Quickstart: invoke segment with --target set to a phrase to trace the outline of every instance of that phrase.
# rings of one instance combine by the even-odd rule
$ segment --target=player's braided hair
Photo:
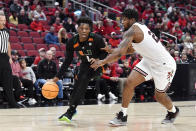
[[[88,17],[80,17],[77,22],[78,26],[80,26],[80,24],[84,23],[89,25],[92,31],[93,25],[93,24],[92,20]]]
[[[134,18],[137,22],[139,18],[138,12],[134,9],[127,9],[123,11],[125,12],[122,13],[122,16],[128,18],[129,19]]]

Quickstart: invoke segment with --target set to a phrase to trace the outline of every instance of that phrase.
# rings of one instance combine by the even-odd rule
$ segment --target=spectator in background
[[[32,9],[30,10],[35,10],[38,4],[39,6],[40,4],[39,0],[33,0],[33,3],[30,8]]]
[[[119,83],[117,84],[119,84],[120,92],[119,96],[122,97],[122,92],[124,87],[124,83],[127,78],[128,74],[129,75],[131,71],[130,65],[129,67],[129,62],[130,61],[126,60],[123,62],[123,66],[121,67],[122,69],[122,73],[121,73],[119,78],[118,79]]]
[[[178,16],[180,16],[178,20],[179,24],[182,30],[183,29],[186,27],[187,23],[187,21],[183,13],[182,13]]]
[[[61,10],[59,4],[59,2],[55,2],[54,5],[55,6],[52,10],[52,12],[48,13],[53,16],[54,16],[56,12],[56,11],[60,11]]]
[[[193,63],[194,61],[194,53],[192,49],[188,49],[187,51],[187,55],[188,61],[189,63]]]
[[[95,85],[97,93],[97,99],[100,100],[104,98],[105,96],[108,100],[108,98],[111,98],[115,100],[117,99],[119,99],[115,96],[116,95],[119,93],[117,87],[117,82],[118,78],[116,74],[116,70],[115,66],[117,65],[113,64],[112,65],[108,65],[103,72],[103,74],[100,79],[97,79],[96,81],[96,85]],[[103,90],[103,92],[100,91]],[[114,94],[115,92],[115,94],[114,96],[113,92]],[[102,95],[103,94],[105,95]]]
[[[72,32],[76,32],[75,25],[73,23],[71,18],[69,17],[67,21],[67,23],[66,21],[63,25],[66,30],[66,31],[71,33]]]
[[[38,16],[38,19],[41,20],[46,21],[47,19],[45,14],[42,10],[40,5],[37,5],[36,10],[34,10],[34,16]]]
[[[152,12],[154,12],[150,9],[152,8],[148,5],[142,14],[142,18],[143,20],[147,20]]]
[[[158,24],[155,24],[154,29],[153,27],[152,31],[159,39],[160,37],[160,35],[161,31],[160,33],[161,28],[161,24],[160,23],[156,23]]]
[[[187,55],[183,53],[181,57],[180,63],[189,63],[188,60]]]
[[[53,33],[55,33],[55,29],[52,25],[50,28],[50,32],[46,34],[45,38],[44,39],[47,44],[53,44],[60,45],[60,43],[58,41],[58,37]]]
[[[57,10],[56,10],[54,15],[51,16],[50,19],[49,25],[53,25],[54,24],[57,17],[60,17],[60,12]]]
[[[37,66],[40,61],[45,58],[46,51],[45,48],[41,48],[37,51],[39,51],[39,56],[36,56],[36,57],[33,63],[32,67]]]
[[[74,8],[73,8],[71,3],[68,3],[68,7],[67,8],[66,7],[64,11],[66,16],[72,18],[73,21],[74,18],[74,10],[75,12]]]
[[[106,34],[105,27],[103,25],[103,21],[97,21],[97,23],[95,27],[94,32],[102,36],[104,36]]]
[[[39,79],[35,82],[35,84],[37,95],[39,92],[41,87],[38,85],[44,85],[47,81],[48,80],[53,78],[57,73],[56,63],[52,61],[53,56],[53,52],[50,50],[49,49],[46,53],[46,57],[41,61],[39,62],[38,69],[38,75]],[[55,83],[58,85],[59,89],[58,97],[59,99],[63,99],[63,92],[62,85],[63,87],[62,82],[62,80],[61,82],[60,80]]]
[[[39,21],[39,16],[38,15],[34,16],[35,19],[34,20],[30,25],[31,29],[34,31],[40,32],[45,31],[45,30],[42,23]]]
[[[168,21],[167,26],[170,31],[174,26],[175,20],[174,16],[173,15],[172,18]]]
[[[30,7],[29,3],[30,5],[30,2],[26,0],[24,2],[23,10],[25,11],[25,14],[29,14],[27,13],[31,11]]]
[[[166,24],[170,21],[169,20],[167,16],[167,14],[164,14],[163,18],[162,19],[163,24],[166,25],[168,25]]]
[[[175,4],[173,3],[172,2],[167,10],[167,13],[168,15],[173,12],[173,11]]]
[[[180,28],[179,24],[177,23],[176,22],[172,30],[172,35],[173,33],[176,37],[177,35],[178,40],[180,40],[183,34],[182,30]]]
[[[30,80],[24,78],[22,72],[22,70],[18,61],[18,52],[15,50],[14,50],[11,52],[13,63],[11,64],[12,72],[13,75],[18,77],[25,89],[26,88],[28,89],[27,94],[27,95],[29,98],[28,103],[31,105],[33,105],[37,103],[38,102],[34,99],[33,86],[33,82]]]
[[[193,49],[193,44],[191,40],[191,37],[190,36],[186,36],[186,37],[183,44],[185,48],[186,47],[189,49]]]
[[[23,78],[26,79],[31,80],[34,84],[36,80],[36,78],[35,74],[31,67],[27,67],[26,64],[26,63],[25,59],[20,59],[19,61],[21,69],[22,69]]]
[[[9,18],[9,23],[11,23],[17,26],[18,24],[18,20],[17,13],[16,12],[12,12],[12,14]]]
[[[119,39],[115,32],[112,32],[111,35],[111,39],[110,37],[109,42],[113,49],[114,48],[118,47],[118,46],[121,40]]]
[[[174,58],[176,62],[176,63],[180,63],[180,60],[179,51],[175,51],[174,54]]]
[[[57,69],[58,71],[59,67],[59,61],[57,57],[56,56],[56,48],[54,47],[50,47],[50,49],[48,50],[52,51],[53,55],[52,60],[53,61],[56,63]]]
[[[68,41],[68,38],[67,33],[65,28],[61,28],[58,33],[58,40],[61,45],[64,45],[62,44],[66,45]]]
[[[60,17],[56,17],[55,23],[53,25],[55,29],[55,32],[57,32],[63,27],[62,24],[61,22],[60,24],[61,19],[60,21]]]
[[[13,4],[11,4],[10,8],[10,12],[13,13],[13,12],[17,14],[20,12],[21,8],[21,7],[18,2],[18,0],[14,0]]]
[[[31,21],[28,17],[27,13],[26,15],[24,9],[23,8],[20,12],[19,16],[18,17],[18,22],[19,24],[23,24],[30,25]]]

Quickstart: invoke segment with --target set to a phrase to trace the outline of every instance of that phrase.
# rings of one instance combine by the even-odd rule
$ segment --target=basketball
[[[59,90],[58,85],[55,83],[48,83],[48,82],[44,84],[42,88],[42,95],[47,99],[53,99],[57,97]]]

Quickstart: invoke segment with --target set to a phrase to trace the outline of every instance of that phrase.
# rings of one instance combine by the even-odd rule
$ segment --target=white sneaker
[[[117,100],[119,98],[117,97],[112,93],[110,91],[109,94],[110,98],[114,99],[112,100]]]
[[[98,94],[97,99],[100,100],[104,98],[105,96],[106,95]]]
[[[38,102],[33,98],[29,98],[28,102],[30,106],[31,105],[34,105]]]

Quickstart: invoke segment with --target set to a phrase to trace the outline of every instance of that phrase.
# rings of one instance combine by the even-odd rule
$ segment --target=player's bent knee
[[[132,79],[126,79],[125,84],[125,88],[130,88],[128,89],[132,88],[130,89],[135,89],[134,82],[134,80]]]
[[[158,101],[165,97],[166,97],[166,93],[165,92],[161,92],[155,91],[155,99]]]

